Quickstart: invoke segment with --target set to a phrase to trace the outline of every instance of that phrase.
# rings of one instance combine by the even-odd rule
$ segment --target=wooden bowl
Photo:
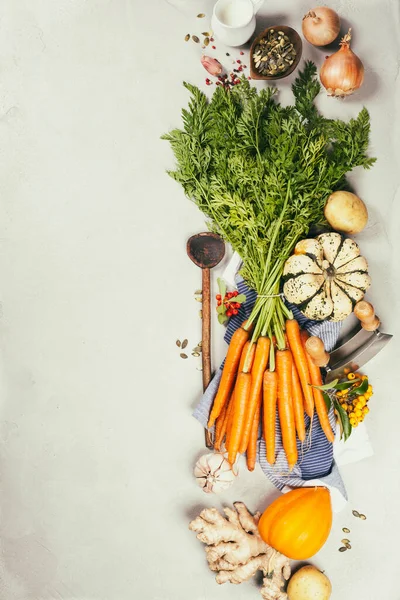
[[[298,33],[292,28],[288,26],[273,26],[266,29],[259,34],[252,43],[250,51],[250,73],[253,80],[277,80],[285,78],[293,72],[297,67],[300,61],[302,53],[302,41]],[[271,29],[282,32],[289,37],[290,41],[293,45],[296,52],[296,56],[293,63],[285,72],[275,75],[262,75],[256,70],[253,57],[254,51],[256,46],[262,38],[266,37],[268,33]]]

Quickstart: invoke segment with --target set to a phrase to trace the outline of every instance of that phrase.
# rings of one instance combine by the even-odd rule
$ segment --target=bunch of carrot
[[[285,347],[276,347],[276,341],[273,337],[261,336],[255,341],[250,338],[250,329],[246,322],[233,334],[228,350],[218,391],[213,404],[208,423],[209,428],[215,424],[214,446],[218,451],[224,441],[229,461],[234,464],[238,454],[246,452],[248,469],[253,471],[255,467],[259,424],[261,420],[266,446],[266,458],[270,464],[274,464],[276,449],[276,410],[278,413],[283,445],[290,471],[298,461],[297,438],[303,443],[306,437],[305,412],[312,420],[315,410],[327,439],[333,443],[334,435],[330,426],[327,409],[321,390],[316,387],[322,385],[321,369],[313,363],[305,348],[308,335],[306,331],[300,329],[298,322],[294,319],[288,319],[285,324]]]

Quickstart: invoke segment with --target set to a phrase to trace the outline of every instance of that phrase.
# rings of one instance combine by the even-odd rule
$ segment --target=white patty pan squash
[[[368,265],[366,259],[360,255],[359,247],[353,240],[344,237],[337,232],[320,234],[316,239],[309,239],[301,240],[296,246],[293,254],[285,263],[283,274],[284,285],[283,292],[287,300],[296,305],[303,314],[310,319],[319,320],[342,321],[353,311],[354,305],[363,298],[365,292],[371,284],[371,279],[368,273]]]

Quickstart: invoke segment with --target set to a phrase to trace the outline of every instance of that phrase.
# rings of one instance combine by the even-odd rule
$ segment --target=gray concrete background
[[[200,25],[195,16],[200,10],[210,14],[210,2],[114,0],[3,0],[0,7],[0,211],[1,378],[0,401],[0,600],[244,600],[260,597],[255,584],[217,587],[205,564],[203,549],[186,524],[203,507],[243,499],[251,509],[263,508],[277,493],[259,471],[248,475],[243,468],[238,484],[219,499],[207,497],[193,484],[192,467],[203,446],[202,430],[189,415],[201,391],[201,376],[195,359],[180,360],[175,339],[187,337],[191,348],[200,340],[199,306],[192,295],[200,285],[200,272],[186,259],[185,238],[204,229],[203,217],[163,171],[173,164],[168,144],[159,141],[160,134],[180,123],[180,108],[188,101],[181,80],[203,85],[205,74],[199,62],[201,48],[183,41],[186,32],[197,33],[210,26],[207,18]],[[359,93],[343,102],[321,97],[319,103],[326,116],[349,118],[366,104],[372,119],[371,151],[379,160],[371,172],[355,172],[351,180],[370,210],[369,226],[358,239],[369,261],[373,284],[369,297],[376,305],[386,330],[398,336],[367,368],[376,391],[367,423],[376,456],[341,470],[350,496],[349,508],[336,517],[330,540],[313,562],[326,571],[334,585],[333,600],[398,600],[397,569],[399,529],[398,359],[399,227],[399,8],[397,0],[332,0],[332,4],[354,28],[354,49],[366,65],[366,81]],[[261,14],[262,22],[273,25],[277,19],[298,28],[309,3],[267,0]],[[352,528],[353,550],[343,555],[337,552],[343,525]],[[222,329],[214,322],[214,363],[223,356]],[[305,45],[305,56],[321,63],[324,52]],[[280,85],[282,101],[290,101],[290,78]],[[352,507],[367,513],[368,521],[361,523],[351,517]]]

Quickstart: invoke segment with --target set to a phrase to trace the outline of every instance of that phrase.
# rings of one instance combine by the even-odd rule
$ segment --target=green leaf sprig
[[[358,166],[369,169],[376,159],[367,156],[370,125],[368,112],[364,107],[357,117],[347,122],[325,118],[319,112],[314,102],[320,90],[316,66],[308,60],[292,86],[294,106],[282,106],[277,100],[277,89],[270,87],[257,91],[244,77],[241,83],[228,91],[221,86],[216,89],[210,101],[196,86],[184,83],[191,95],[188,108],[182,111],[183,127],[162,136],[170,143],[176,159],[176,169],[168,172],[183,188],[185,193],[207,217],[209,228],[219,233],[243,259],[242,276],[259,295],[246,327],[254,323],[253,341],[261,334],[276,335],[278,347],[284,347],[284,321],[291,315],[279,295],[283,267],[298,240],[305,236],[311,224],[324,222],[323,209],[327,198],[333,191],[347,188],[346,173]]]

